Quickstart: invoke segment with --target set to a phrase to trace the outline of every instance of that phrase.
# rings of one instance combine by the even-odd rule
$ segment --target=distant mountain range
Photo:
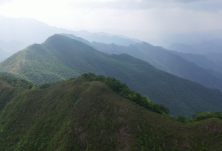
[[[122,45],[129,45],[132,43],[140,42],[140,41],[136,39],[132,39],[125,37],[121,36],[117,36],[104,33],[92,33],[85,31],[73,31],[55,27],[50,26],[42,22],[38,21],[34,19],[24,18],[12,18],[0,16],[0,34],[1,32],[0,39],[0,48],[2,48],[1,45],[1,41],[9,42],[12,41],[18,41],[26,46],[32,44],[37,43],[41,43],[43,42],[50,36],[57,33],[68,33],[77,35],[86,39],[90,41],[93,41],[107,43],[114,43]],[[15,44],[10,46],[12,47],[16,48]]]
[[[23,43],[18,41],[11,41],[5,42],[0,40],[0,47],[2,51],[12,53],[18,52],[17,51],[25,48],[27,46]]]
[[[94,42],[90,43],[87,41],[78,37],[77,37],[73,35],[62,34],[68,37],[73,39],[78,40],[86,44],[90,45],[96,49],[109,54],[120,54],[124,53],[143,60],[149,63],[158,69],[171,73],[177,76],[197,82],[208,87],[210,87],[222,90],[222,76],[218,76],[221,74],[216,74],[216,72],[210,71],[208,69],[206,65],[207,63],[209,68],[211,69],[215,69],[215,71],[222,71],[222,67],[221,69],[219,65],[217,65],[213,61],[207,60],[198,60],[196,56],[194,60],[198,62],[203,62],[200,66],[196,66],[200,64],[198,63],[197,65],[193,63],[192,64],[193,60],[191,58],[190,60],[185,57],[182,56],[181,53],[171,52],[161,47],[153,46],[149,44],[144,42],[142,43],[131,44],[130,46],[121,46],[114,44],[106,44]]]
[[[222,39],[222,30],[220,29],[216,29],[218,30],[204,31],[196,32],[180,33],[161,33],[155,38],[156,42],[154,41],[156,43],[167,48],[170,45],[174,43],[176,43],[190,45],[201,43],[204,43],[208,41],[216,41]]]
[[[73,35],[75,35],[84,39],[85,39],[90,42],[98,42],[107,44],[111,44],[113,43],[119,45],[128,46],[128,45],[142,42],[142,41],[135,39],[125,37],[121,36],[110,35],[105,33],[92,33],[85,31],[77,31],[79,32],[75,32],[75,34]]]
[[[85,31],[73,31],[55,27],[50,26],[42,22],[33,19],[25,18],[11,18],[0,16],[0,34],[1,32],[0,39],[0,62],[9,57],[16,52],[26,47],[35,43],[42,43],[50,36],[54,34],[66,33],[71,34],[78,35],[76,36],[82,37],[92,42],[93,41],[105,43],[109,44],[114,43],[120,45],[128,46],[128,45],[136,43],[142,41],[136,40],[138,39],[133,39],[122,36],[110,35],[111,34],[101,33],[92,33]]]
[[[24,49],[27,45],[24,44],[24,43],[16,41],[12,41],[6,42],[0,40],[0,62],[4,60],[20,50]]]
[[[0,50],[0,55],[1,53],[0,58],[0,62],[7,58],[7,56],[9,56],[11,55],[1,49]]]
[[[214,70],[218,72],[222,73],[222,39],[215,39],[213,40],[207,41],[190,45],[182,44],[181,43],[173,44],[169,47],[167,47],[175,52],[172,53],[175,53],[181,57],[186,60],[193,62],[199,66],[200,66],[207,69]],[[175,51],[176,51],[181,53],[176,53]]]
[[[156,103],[164,104],[167,108],[168,107],[173,115],[191,115],[197,112],[204,111],[212,111],[221,110],[221,104],[222,92],[217,90],[208,88],[194,82],[180,78],[168,73],[156,69],[148,63],[125,54],[117,55],[109,55],[99,51],[83,43],[61,35],[54,35],[49,38],[42,44],[34,44],[19,52],[4,61],[0,65],[0,70],[6,72],[17,73],[28,80],[37,84],[49,83],[64,80],[72,77],[76,77],[85,72],[91,72],[107,76],[113,77],[127,84],[131,88],[136,91],[138,91],[147,96]]]
[[[169,46],[168,49],[173,50],[184,53],[188,53],[197,54],[207,55],[213,53],[222,53],[222,39],[213,39],[215,40],[205,41],[200,43],[190,44],[191,45],[180,43],[175,43]]]
[[[214,53],[206,55],[208,56],[204,55],[188,53],[183,53],[175,51],[170,51],[173,53],[190,62],[192,62],[199,66],[203,68],[212,70],[222,73],[222,62],[220,58],[222,57],[222,53],[220,54],[221,53],[216,54]]]

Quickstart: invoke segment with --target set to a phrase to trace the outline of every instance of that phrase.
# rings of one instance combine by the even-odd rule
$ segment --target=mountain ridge
[[[54,150],[63,151],[74,150],[78,151],[83,150],[147,150],[202,150],[220,150],[222,147],[221,141],[222,121],[214,118],[192,123],[180,123],[174,120],[152,112],[136,105],[128,100],[124,99],[112,91],[103,83],[99,81],[87,81],[81,76],[75,79],[70,79],[56,84],[51,87],[44,89],[33,89],[28,90],[23,88],[15,87],[4,81],[0,80],[0,105],[5,101],[5,105],[0,110],[0,136],[1,150],[34,150],[32,151],[42,150],[49,151]]]
[[[137,58],[141,59],[149,63],[155,67],[156,68],[173,74],[177,76],[197,82],[208,87],[214,88],[222,90],[222,78],[217,76],[218,75],[213,74],[206,69],[184,59],[180,55],[172,53],[169,51],[161,47],[155,47],[145,42],[132,45],[128,46],[129,47],[120,46],[113,44],[109,45],[100,43],[95,43],[96,42],[92,43],[92,45],[96,49],[109,54],[118,54],[125,53]]]
[[[11,72],[9,71],[15,68],[17,73],[22,75],[26,79],[35,83],[35,84],[52,83],[81,75],[85,72],[90,72],[116,78],[117,79],[126,84],[135,91],[139,91],[142,95],[146,95],[155,103],[163,104],[168,107],[173,115],[191,115],[197,112],[206,111],[215,111],[220,110],[221,106],[220,104],[222,96],[221,92],[217,90],[208,88],[196,83],[177,77],[173,75],[156,69],[149,64],[141,60],[125,54],[117,55],[111,55],[98,51],[91,47],[83,43],[61,35],[54,35],[41,45],[37,44],[29,47],[24,50],[17,53],[8,59],[0,63],[0,70],[6,72]]]

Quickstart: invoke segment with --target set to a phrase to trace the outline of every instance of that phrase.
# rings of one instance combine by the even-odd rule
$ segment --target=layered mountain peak
[[[146,62],[128,55],[127,54],[113,55],[109,55],[99,51],[86,44],[64,36],[56,34],[50,37],[42,44],[38,44],[32,45],[10,57],[0,64],[0,70],[6,72],[11,72],[17,74],[34,83],[40,85],[46,83],[52,83],[70,78],[76,77],[86,72],[90,72],[106,76],[113,77],[128,85],[132,90],[138,91],[142,94],[147,96],[155,103],[163,104],[168,107],[173,115],[191,115],[197,112],[204,111],[213,111],[220,110],[222,106],[220,104],[222,96],[221,92],[217,90],[207,88],[197,83],[186,80],[156,69]],[[198,103],[196,105],[192,102]]]

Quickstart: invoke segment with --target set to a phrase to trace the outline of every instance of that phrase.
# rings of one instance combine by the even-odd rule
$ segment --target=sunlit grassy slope
[[[83,43],[61,35],[55,35],[48,38],[45,43],[32,45],[17,53],[0,64],[0,70],[6,72],[13,72],[21,75],[26,79],[36,84],[50,83],[63,80],[69,78],[78,76],[86,72],[91,72],[107,76],[113,77],[128,85],[132,89],[138,91],[144,95],[148,96],[153,102],[163,104],[168,107],[173,115],[191,115],[197,112],[214,111],[221,110],[222,106],[221,102],[222,100],[222,94],[220,91],[208,88],[194,82],[180,78],[165,72],[156,69],[144,61],[137,59],[125,54],[117,55],[110,55],[100,52],[89,46]]]

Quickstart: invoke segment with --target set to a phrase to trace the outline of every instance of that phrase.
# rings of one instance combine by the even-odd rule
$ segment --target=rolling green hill
[[[6,72],[10,72],[19,74],[23,76],[28,80],[36,84],[40,85],[44,83],[52,83],[73,77],[76,77],[86,72],[90,72],[102,75],[113,77],[128,85],[132,89],[139,92],[144,95],[148,96],[150,100],[156,103],[163,104],[168,107],[173,115],[191,115],[197,112],[212,111],[216,111],[221,110],[222,106],[221,102],[222,100],[222,93],[218,90],[208,88],[194,82],[180,78],[168,73],[156,69],[144,61],[137,59],[125,54],[117,55],[109,55],[96,50],[93,48],[83,43],[66,37],[61,35],[54,35],[46,40],[46,42],[42,44],[35,44],[17,53],[0,64],[0,70]]]
[[[222,121],[218,119],[209,119],[202,121],[184,124],[176,121],[166,116],[152,112],[120,96],[109,88],[104,82],[96,81],[85,78],[82,76],[77,78],[64,81],[45,89],[39,89],[34,87],[30,90],[20,87],[15,87],[0,77],[0,102],[1,106],[0,111],[0,151],[7,151],[17,150],[28,151],[36,151],[40,150],[49,151],[55,150],[60,151],[77,151],[88,150],[92,151],[123,150],[170,150],[174,151],[185,150],[193,150],[220,151],[222,148],[221,137],[222,127]]]

